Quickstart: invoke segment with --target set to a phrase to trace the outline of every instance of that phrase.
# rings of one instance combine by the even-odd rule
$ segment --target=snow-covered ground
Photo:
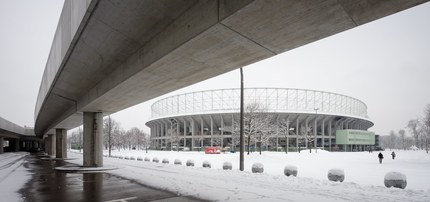
[[[379,164],[377,157],[378,152],[332,153],[320,151],[311,154],[304,151],[297,153],[265,152],[261,155],[254,153],[245,156],[245,172],[238,171],[238,153],[231,153],[207,155],[201,152],[151,151],[147,154],[143,151],[124,151],[114,151],[113,155],[135,157],[158,157],[160,163],[110,158],[104,158],[104,164],[108,166],[117,166],[122,168],[110,172],[117,175],[136,180],[150,186],[167,190],[183,195],[191,195],[205,199],[221,201],[308,201],[312,200],[323,201],[430,201],[430,155],[420,151],[396,151],[397,155],[395,160],[391,159],[388,151],[383,152],[385,158],[382,164]],[[397,171],[406,175],[408,184],[405,190],[384,187],[384,177],[386,173],[391,171]],[[327,171],[333,168],[343,169],[345,173],[345,179],[343,183],[327,181]],[[282,173],[286,165],[298,166],[298,177],[287,177]],[[261,162],[264,166],[264,174],[251,174],[251,165],[256,162]],[[226,161],[230,161],[233,165],[233,170],[222,171],[222,164]],[[196,167],[186,167],[185,162],[189,159],[193,159]],[[202,163],[207,160],[212,163],[211,168],[202,168]],[[182,159],[182,165],[172,165],[175,159]],[[162,164],[161,160],[168,157],[170,164]],[[82,158],[71,162],[82,164]],[[77,153],[69,153],[74,157],[82,157]]]
[[[20,152],[16,153],[8,153],[0,154],[0,201],[23,201],[20,194],[18,192],[31,177],[30,172],[23,165],[25,161],[25,156],[29,154],[25,152]]]

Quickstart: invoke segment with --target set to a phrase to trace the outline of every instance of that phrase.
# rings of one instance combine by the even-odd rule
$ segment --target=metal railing
[[[257,103],[265,110],[269,112],[288,113],[302,113],[335,114],[359,117],[367,119],[367,107],[365,103],[355,98],[335,93],[321,91],[301,89],[283,88],[246,88],[244,91],[244,104]],[[173,96],[162,99],[156,102],[151,106],[152,112],[152,119],[156,119],[165,117],[186,115],[195,114],[220,113],[224,112],[229,113],[239,112],[240,108],[240,88],[235,89],[225,89],[202,91],[187,93]]]

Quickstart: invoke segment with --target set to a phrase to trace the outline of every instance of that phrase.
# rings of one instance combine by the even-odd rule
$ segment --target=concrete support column
[[[20,150],[20,140],[18,139],[14,139],[15,148],[15,152],[19,152]]]
[[[44,139],[43,137],[44,151],[46,153],[48,153],[48,148],[47,147],[48,143],[48,139],[46,136]]]
[[[4,153],[4,137],[0,137],[0,154]]]
[[[56,139],[55,135],[51,134],[48,134],[48,139],[47,143],[49,144],[46,145],[48,149],[47,150],[48,155],[55,155],[56,149]]]
[[[83,125],[84,129],[83,138],[83,167],[103,167],[103,153],[102,155],[103,149],[103,116],[102,112],[83,112]]]
[[[329,123],[328,133],[329,135],[329,151],[332,151],[332,140],[331,142],[332,138],[332,120],[330,120]]]
[[[67,158],[67,130],[65,129],[56,129],[56,158]]]

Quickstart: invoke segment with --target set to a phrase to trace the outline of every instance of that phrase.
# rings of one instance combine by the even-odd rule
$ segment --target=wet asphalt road
[[[120,202],[125,201],[202,201],[202,200],[191,198],[184,196],[177,196],[176,194],[161,190],[154,189],[134,181],[116,176],[106,173],[67,173],[53,170],[54,167],[68,165],[72,165],[62,161],[42,160],[35,155],[28,155],[24,166],[29,169],[32,174],[32,179],[24,185],[24,186],[19,192],[24,200],[29,202],[50,201],[54,202],[79,201],[116,201]]]

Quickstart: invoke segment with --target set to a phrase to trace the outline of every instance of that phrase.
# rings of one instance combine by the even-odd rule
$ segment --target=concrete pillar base
[[[67,130],[65,129],[56,129],[56,158],[67,158]]]
[[[0,154],[4,153],[4,137],[0,137]]]
[[[83,112],[83,125],[84,129],[83,138],[83,167],[102,167],[103,165],[103,114],[100,112]]]

